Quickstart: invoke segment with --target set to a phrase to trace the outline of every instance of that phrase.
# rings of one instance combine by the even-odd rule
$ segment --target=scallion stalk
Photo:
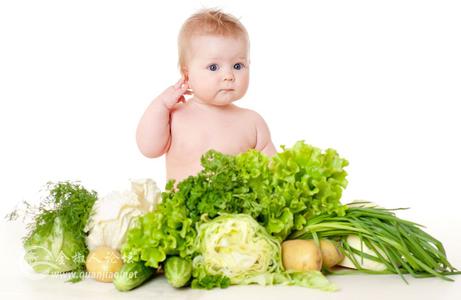
[[[340,251],[351,260],[358,271],[369,273],[389,274],[390,273],[399,274],[405,282],[407,282],[403,274],[409,274],[415,278],[426,277],[437,277],[449,281],[453,281],[448,275],[461,274],[448,261],[445,250],[441,242],[422,230],[423,226],[413,222],[398,218],[393,211],[401,210],[407,208],[389,209],[370,207],[368,202],[356,202],[348,207],[343,217],[335,214],[323,214],[310,218],[303,229],[292,233],[288,239],[316,239],[327,238],[337,240],[340,244]],[[374,255],[367,254],[360,249],[355,249],[348,244],[347,239],[348,235],[358,235],[363,245],[373,251]],[[364,259],[368,259],[386,265],[386,271],[375,271],[363,268],[360,261]],[[345,272],[331,272],[340,274]]]

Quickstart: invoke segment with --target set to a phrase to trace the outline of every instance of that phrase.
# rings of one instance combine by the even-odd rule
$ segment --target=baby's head
[[[180,71],[188,83],[196,98],[201,102],[213,105],[226,105],[243,97],[247,91],[249,80],[249,40],[247,31],[241,23],[234,17],[216,10],[202,10],[186,20],[180,31],[178,40],[179,60]]]

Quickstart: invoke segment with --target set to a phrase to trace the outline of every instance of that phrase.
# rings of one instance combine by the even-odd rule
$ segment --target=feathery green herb
[[[28,233],[24,239],[24,246],[26,251],[25,259],[33,268],[37,272],[50,274],[74,271],[75,276],[69,280],[75,282],[81,280],[81,275],[84,268],[85,261],[88,251],[85,240],[86,235],[84,231],[84,228],[90,216],[94,204],[97,198],[96,192],[87,190],[79,184],[70,182],[60,182],[58,183],[48,183],[46,187],[49,194],[40,204],[38,208],[34,213],[34,221],[27,225]]]

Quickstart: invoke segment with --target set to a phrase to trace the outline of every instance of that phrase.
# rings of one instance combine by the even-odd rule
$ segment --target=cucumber
[[[192,262],[189,260],[175,256],[174,256],[167,259],[164,265],[165,276],[167,279],[170,285],[176,288],[182,287],[186,285],[189,281],[192,275]]]
[[[146,281],[155,273],[155,269],[145,266],[143,262],[135,262],[129,263],[124,264],[120,270],[115,274],[113,282],[118,291],[128,291],[133,289],[139,286]]]

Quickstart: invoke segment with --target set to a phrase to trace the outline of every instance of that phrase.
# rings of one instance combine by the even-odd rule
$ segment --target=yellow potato
[[[324,267],[329,268],[333,267],[339,263],[344,259],[344,255],[341,253],[337,247],[336,243],[330,240],[325,239],[321,239],[323,240],[320,240],[320,247],[322,255],[323,265]]]
[[[119,251],[113,249],[105,246],[100,246],[91,251],[87,257],[86,262],[86,267],[91,277],[98,281],[103,282],[112,282],[115,273],[121,269],[123,262]]]
[[[319,248],[316,244],[314,240],[287,240],[282,243],[282,258],[283,264],[286,270],[293,271],[299,271],[301,272],[305,271],[320,270],[322,266],[322,256],[321,252]]]

